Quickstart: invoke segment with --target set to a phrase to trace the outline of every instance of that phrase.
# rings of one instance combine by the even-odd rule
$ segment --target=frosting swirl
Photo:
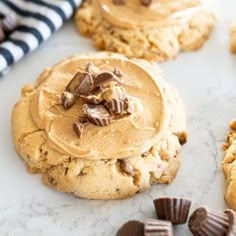
[[[39,128],[46,131],[49,141],[49,145],[57,151],[77,157],[88,159],[112,159],[125,158],[131,156],[139,155],[148,150],[157,143],[164,131],[166,131],[169,120],[169,113],[166,107],[166,102],[163,96],[161,86],[153,76],[148,71],[141,67],[133,61],[127,59],[119,56],[106,56],[102,54],[98,57],[75,57],[61,63],[53,67],[43,83],[35,92],[32,99],[30,109],[31,115],[34,121]],[[83,114],[83,100],[77,100],[72,108],[65,110],[60,103],[60,96],[71,79],[78,71],[82,71],[84,67],[89,62],[93,62],[100,71],[112,71],[116,66],[123,72],[122,81],[123,85],[132,104],[134,109],[132,114],[113,121],[110,125],[103,127],[96,126],[92,124],[86,125],[81,138],[78,137],[73,130],[73,125]]]
[[[169,25],[174,21],[175,25],[177,20],[183,21],[182,16],[187,16],[191,12],[197,10],[201,4],[201,0],[162,0],[156,1],[149,7],[144,6],[140,4],[140,0],[132,0],[126,1],[126,3],[122,5],[118,5],[114,4],[112,0],[94,0],[93,3],[97,9],[101,14],[109,23],[118,27],[127,28],[137,28],[135,27],[144,28],[158,26],[162,26]]]

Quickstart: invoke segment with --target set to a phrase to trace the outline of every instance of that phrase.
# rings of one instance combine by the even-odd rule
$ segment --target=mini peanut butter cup
[[[167,221],[153,219],[149,219],[145,222],[144,229],[144,236],[157,236],[159,235],[164,236],[173,236],[173,224],[172,226],[171,222]]]
[[[227,215],[229,224],[229,229],[227,235],[228,236],[236,236],[236,213],[232,210],[228,209],[223,212]]]
[[[86,72],[84,73],[78,72],[72,79],[66,87],[66,91],[67,91],[77,96],[84,95],[88,95],[91,90],[92,90],[93,86],[93,79],[91,74]]]
[[[214,236],[226,236],[229,230],[229,220],[226,214],[218,211],[211,210],[202,206],[194,211],[190,217],[188,224],[189,228],[193,235]]]
[[[174,224],[182,224],[186,223],[188,216],[191,204],[191,200],[183,198],[171,198],[165,197],[163,198],[159,198],[154,200],[155,209],[156,209],[157,218],[163,220],[167,220],[173,223]]]
[[[144,224],[142,222],[134,220],[130,220],[132,221],[129,221],[122,225],[118,231],[117,232],[116,236],[143,236],[144,234]]]
[[[89,121],[95,125],[100,126],[106,126],[110,124],[112,119],[111,115],[109,113],[106,108],[102,105],[98,105],[84,104],[83,109],[85,115],[89,120]]]

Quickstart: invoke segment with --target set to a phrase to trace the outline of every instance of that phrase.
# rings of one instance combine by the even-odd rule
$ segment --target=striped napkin
[[[82,0],[0,0],[0,20],[13,12],[18,16],[20,21],[20,25],[8,36],[6,40],[0,43],[0,76],[7,71],[9,67],[22,58],[27,54],[32,51],[38,48],[40,44],[46,40],[57,30],[62,26],[65,21],[71,17],[76,7],[80,4]]]

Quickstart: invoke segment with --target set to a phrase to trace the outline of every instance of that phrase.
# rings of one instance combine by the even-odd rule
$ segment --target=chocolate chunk
[[[142,222],[134,220],[130,220],[132,221],[129,221],[123,225],[121,227],[118,231],[116,235],[117,236],[143,236],[144,234],[144,224]]]
[[[126,161],[124,160],[118,160],[120,171],[125,173],[126,174],[131,175],[129,176],[134,176],[135,174],[135,173],[132,166]]]
[[[121,115],[129,113],[130,114],[131,112],[128,99],[127,98],[125,89],[120,86],[113,86],[109,88],[108,88],[104,91],[102,95],[104,100],[105,100],[105,105],[110,113],[113,114],[121,114]]]
[[[236,236],[236,213],[232,210],[228,209],[223,212],[227,215],[229,224],[229,229],[227,235],[228,236]]]
[[[120,86],[114,86],[107,88],[103,93],[102,95],[104,100],[108,103],[109,102],[113,100],[117,100],[124,101],[127,99],[126,92],[124,88]]]
[[[113,0],[113,3],[116,5],[124,5],[125,4],[125,0]]]
[[[99,74],[94,78],[94,87],[97,87],[104,86],[104,87],[112,82],[121,83],[121,81],[119,81],[119,80],[113,73],[109,72],[103,72]]]
[[[0,44],[3,40],[4,42],[5,37],[5,33],[4,33],[2,24],[0,21]]]
[[[87,96],[80,96],[86,103],[99,104],[103,101],[102,97],[99,95],[89,95]]]
[[[6,33],[10,33],[12,32],[17,28],[19,24],[19,20],[17,16],[15,15],[17,14],[12,13],[8,15],[4,18],[3,17],[2,23],[3,29]]]
[[[133,106],[129,100],[127,99],[125,102],[125,110],[128,114],[132,114],[134,110]]]
[[[94,78],[99,72],[99,70],[92,62],[88,62],[90,63],[87,63],[86,68],[85,67],[86,72],[90,73]]]
[[[116,66],[113,72],[116,76],[121,77],[122,77],[122,73]]]
[[[172,222],[159,220],[153,219],[149,219],[145,222],[144,231],[144,236],[159,236],[157,235],[166,236],[173,236],[173,227],[171,223]]]
[[[106,126],[110,124],[112,120],[112,118],[108,111],[107,110],[103,105],[98,105],[84,104],[83,109],[85,115],[89,120],[89,121],[95,125],[100,126]]]
[[[66,90],[71,93],[77,96],[84,95],[88,95],[91,90],[92,90],[93,86],[93,81],[92,77],[90,73],[84,73],[78,72],[72,79],[66,87]]]
[[[188,224],[189,228],[193,235],[199,236],[197,235],[212,236],[225,236],[229,230],[229,221],[227,215],[221,212],[216,211],[208,209],[204,207],[200,207],[194,211],[190,217]]]
[[[63,104],[64,109],[66,109],[66,110],[72,107],[75,103],[76,99],[74,95],[72,93],[68,92],[63,92],[61,98],[62,106]]]
[[[145,152],[140,156],[144,157],[148,157],[146,156],[150,155],[150,151],[147,151]]]
[[[88,120],[83,118],[79,119],[79,121],[73,124],[73,128],[78,137],[81,138],[83,133],[84,127],[88,124]]]
[[[124,114],[125,112],[125,106],[124,101],[116,100],[114,99],[112,100],[108,103],[106,103],[106,107],[108,108],[110,114]]]
[[[191,200],[182,198],[171,198],[166,197],[162,198],[159,198],[154,200],[154,203],[158,219],[171,221],[174,224],[182,224],[186,223],[188,216],[191,204]]]
[[[91,62],[89,62],[88,64],[87,62],[86,69],[85,67],[86,72],[91,73],[92,72],[92,68],[96,66]]]
[[[152,0],[141,0],[141,4],[146,6],[150,6],[152,2]]]

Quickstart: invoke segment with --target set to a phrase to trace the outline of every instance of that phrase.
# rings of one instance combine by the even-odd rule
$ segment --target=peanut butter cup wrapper
[[[223,236],[228,235],[229,227],[229,221],[228,216],[224,213],[217,211],[211,210],[202,206],[194,211],[190,217],[188,224],[189,228],[193,235],[199,236],[197,235],[212,236]]]
[[[173,236],[173,224],[172,226],[171,222],[167,221],[153,219],[149,219],[145,222],[144,231],[144,236],[155,236],[159,235],[164,236]]]
[[[187,220],[191,204],[191,200],[183,198],[170,198],[166,197],[164,198],[159,198],[154,200],[155,209],[156,209],[157,218],[163,220],[167,220],[173,223],[174,224],[183,224],[187,222]]]
[[[223,212],[227,215],[229,222],[229,229],[227,235],[228,236],[236,236],[236,214],[233,210],[229,209],[228,209]]]

